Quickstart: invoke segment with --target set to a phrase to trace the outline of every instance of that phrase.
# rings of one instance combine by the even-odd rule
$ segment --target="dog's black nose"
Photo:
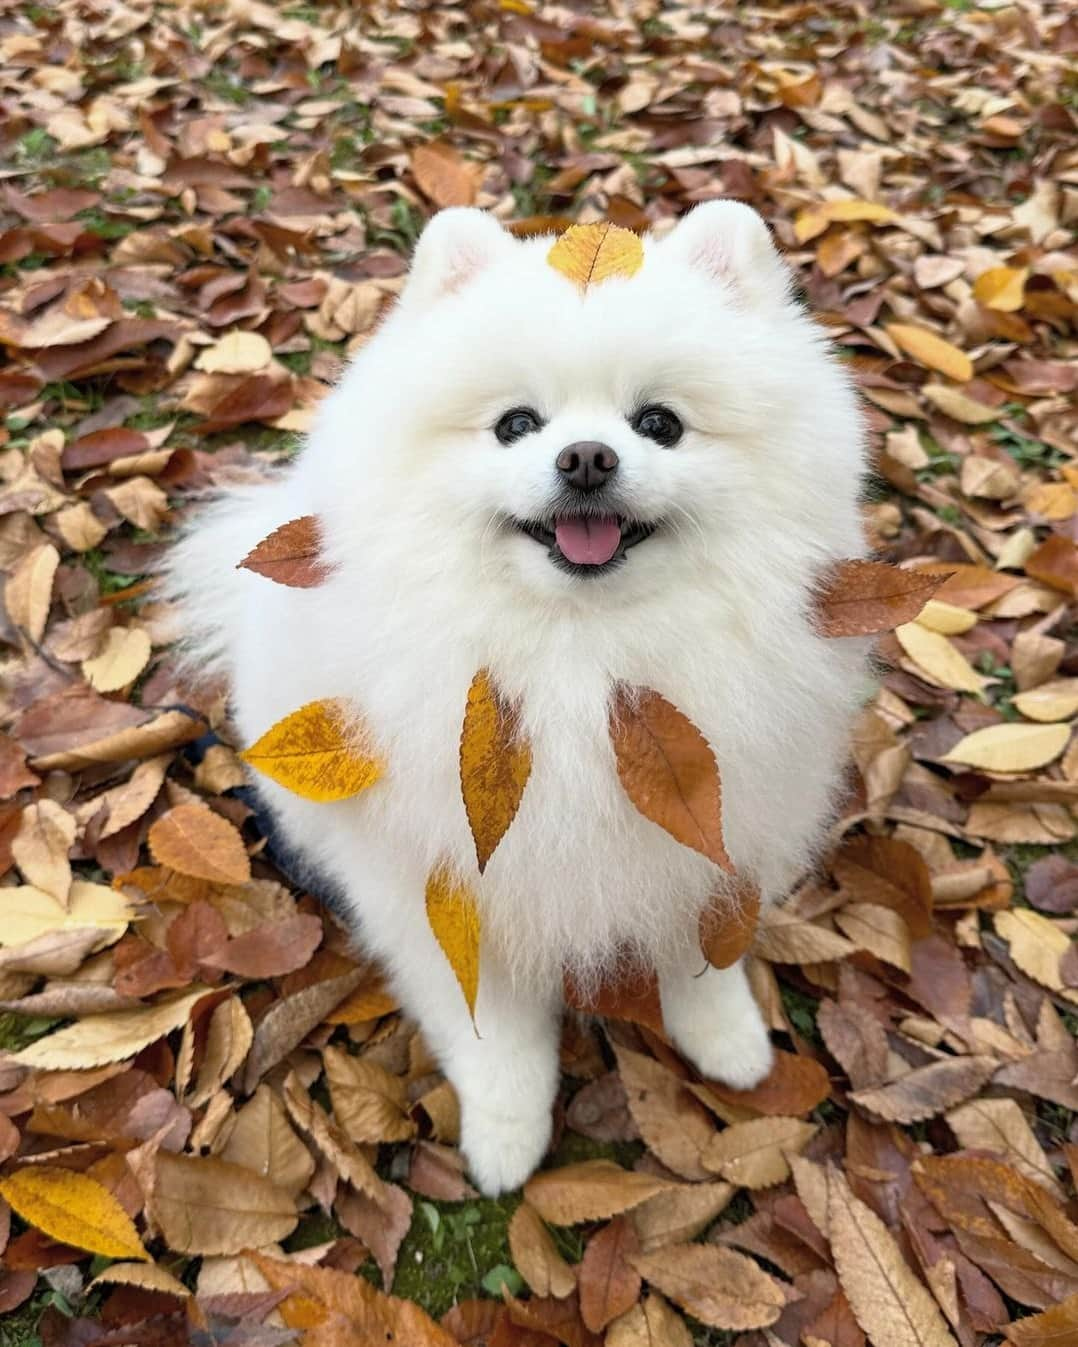
[[[568,484],[578,490],[588,492],[598,489],[616,472],[619,461],[618,456],[613,449],[599,442],[591,441],[582,441],[571,444],[562,450],[555,461],[558,470]]]

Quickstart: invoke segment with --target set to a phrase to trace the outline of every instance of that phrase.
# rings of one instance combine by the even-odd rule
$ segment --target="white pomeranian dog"
[[[612,693],[619,680],[658,691],[691,720],[711,744],[720,770],[725,847],[737,869],[773,903],[809,865],[837,803],[851,718],[866,689],[866,642],[823,639],[812,626],[813,584],[833,560],[864,555],[859,500],[865,453],[857,400],[823,333],[790,297],[790,277],[755,211],[722,201],[696,207],[662,240],[645,239],[640,270],[582,289],[546,261],[551,239],[516,240],[483,211],[456,208],[437,215],[423,233],[400,301],[324,403],[301,455],[268,484],[229,490],[205,510],[172,553],[170,592],[182,602],[191,666],[228,676],[238,730],[248,744],[305,702],[338,697],[354,703],[388,767],[385,778],[352,800],[313,804],[260,777],[257,785],[289,843],[333,881],[360,943],[378,957],[460,1096],[462,1145],[474,1180],[487,1195],[518,1187],[541,1161],[550,1140],[565,970],[589,986],[628,958],[657,971],[666,1034],[703,1075],[742,1089],[761,1081],[773,1060],[767,1031],[741,965],[702,973],[697,919],[724,882],[719,868],[639,814],[620,785],[607,722]],[[457,751],[469,684],[482,667],[519,712],[534,764],[517,816],[480,878],[461,794]],[[476,893],[483,929],[476,1025],[425,914],[426,876],[448,860]],[[318,516],[330,578],[313,590],[279,586],[236,565],[275,528],[302,515]]]

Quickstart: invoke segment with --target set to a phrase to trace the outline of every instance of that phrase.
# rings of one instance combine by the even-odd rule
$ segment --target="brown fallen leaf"
[[[1078,1339],[1078,1292],[1041,1313],[1018,1319],[1005,1326],[1006,1340],[1016,1347],[1072,1347]]]
[[[186,1023],[194,1006],[208,992],[207,988],[197,987],[176,998],[136,1009],[115,1011],[87,1017],[34,1042],[16,1054],[16,1060],[24,1065],[52,1071],[84,1070],[133,1057],[144,1048]]]
[[[515,1265],[535,1295],[560,1298],[570,1294],[577,1286],[577,1275],[559,1252],[552,1237],[536,1211],[525,1200],[515,1211],[508,1228],[509,1247]]]
[[[459,755],[462,796],[476,850],[479,872],[483,873],[494,851],[515,817],[531,771],[531,748],[522,738],[517,714],[502,699],[486,670],[479,670],[469,688],[460,741]]]
[[[941,1060],[913,1070],[886,1084],[855,1091],[849,1099],[861,1110],[876,1120],[909,1124],[935,1116],[976,1094],[995,1073],[999,1065],[995,1058],[984,1056],[966,1056]]]
[[[571,1225],[586,1221],[605,1220],[630,1209],[674,1185],[669,1180],[642,1173],[628,1171],[607,1160],[592,1160],[541,1172],[528,1181],[524,1188],[524,1198],[546,1222],[555,1225]]]
[[[173,1154],[163,1150],[156,1155],[151,1203],[153,1214],[169,1247],[179,1252],[206,1255],[235,1255],[250,1247],[263,1246],[281,1240],[293,1231],[299,1219],[294,1198],[269,1180],[248,1169],[216,1158]]]
[[[876,1213],[852,1193],[844,1176],[833,1167],[828,1170],[828,1234],[839,1280],[858,1324],[876,1347],[955,1347],[955,1340],[934,1299],[903,1258],[895,1239]]]
[[[715,1138],[716,1128],[707,1110],[677,1076],[654,1058],[614,1043],[615,1053],[630,1112],[646,1144],[668,1169],[686,1179],[699,1180],[710,1178],[712,1172],[703,1160]]]
[[[734,1194],[734,1188],[729,1182],[680,1184],[657,1194],[632,1209],[631,1216],[643,1251],[648,1252],[669,1245],[690,1243],[722,1212]]]
[[[670,1247],[634,1256],[630,1261],[645,1280],[701,1322],[711,1327],[732,1330],[765,1328],[778,1319],[786,1303],[786,1297],[781,1285],[761,1269],[752,1259],[728,1249],[713,1245],[687,1245]]]
[[[76,840],[76,819],[57,802],[46,798],[29,805],[23,810],[17,831],[11,842],[11,855],[29,884],[49,894],[63,907],[67,906],[72,884],[72,872],[68,855]]]
[[[311,1178],[315,1169],[315,1160],[293,1128],[278,1094],[265,1085],[259,1085],[251,1098],[237,1113],[235,1123],[220,1154],[222,1160],[241,1166],[269,1180],[278,1188],[294,1196],[299,1194]]]
[[[722,840],[721,791],[718,768],[713,751],[693,724],[656,691],[619,684],[610,713],[610,733],[622,787],[637,810],[683,844],[697,851],[728,872],[733,869]]]
[[[323,939],[322,918],[304,913],[281,921],[266,923],[228,940],[225,945],[202,957],[202,965],[221,969],[249,979],[262,979],[286,975],[305,966]]]
[[[947,580],[948,574],[903,569],[885,563],[865,560],[848,560],[837,563],[821,577],[816,591],[814,612],[821,634],[828,638],[880,634],[915,619],[926,604]]]
[[[282,525],[256,546],[238,565],[283,585],[299,588],[317,587],[326,580],[330,572],[321,556],[321,538],[319,521],[316,516],[307,515]]]
[[[704,1156],[705,1168],[738,1187],[753,1189],[770,1187],[786,1180],[790,1174],[788,1153],[800,1153],[817,1132],[817,1126],[795,1118],[772,1116],[732,1124],[713,1137]]]
[[[376,1062],[348,1054],[337,1047],[327,1046],[323,1054],[334,1117],[352,1140],[361,1143],[393,1142],[407,1140],[415,1134],[415,1124],[408,1114],[409,1104],[405,1083]]]
[[[627,1216],[620,1214],[589,1239],[579,1268],[579,1296],[581,1317],[589,1330],[599,1334],[614,1320],[631,1308],[640,1295],[641,1279],[631,1260],[640,1252],[638,1239],[633,1224]]]
[[[416,181],[424,195],[439,208],[469,206],[474,203],[482,173],[481,165],[464,160],[453,146],[443,141],[436,141],[415,146],[411,153],[411,168]]]
[[[202,804],[182,804],[174,807],[155,822],[149,830],[148,842],[156,862],[194,878],[227,885],[243,884],[250,879],[250,861],[242,839],[234,825]]]
[[[908,843],[892,837],[864,836],[848,841],[832,864],[832,872],[843,888],[859,901],[886,906],[899,913],[915,940],[929,935],[932,928],[933,895],[931,874],[921,854]]]
[[[251,1092],[264,1075],[280,1062],[356,988],[366,975],[363,968],[355,968],[339,975],[313,983],[290,995],[275,1002],[258,1021],[252,1046],[244,1069],[243,1092]]]

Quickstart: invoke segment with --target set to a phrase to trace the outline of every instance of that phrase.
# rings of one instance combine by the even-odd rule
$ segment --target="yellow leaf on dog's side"
[[[721,817],[721,788],[718,766],[710,745],[692,722],[656,691],[619,684],[610,712],[610,734],[621,784],[635,808],[685,846],[691,847],[730,873],[734,869],[723,844]]]
[[[554,243],[547,255],[547,263],[583,289],[590,284],[597,284],[613,276],[630,277],[639,270],[643,262],[643,248],[640,238],[632,231],[607,222],[572,225]]]
[[[519,737],[517,716],[498,694],[486,670],[479,670],[469,688],[461,736],[459,755],[462,796],[476,850],[479,872],[483,872],[491,856],[515,817],[531,770],[531,747]]]
[[[943,761],[999,772],[1024,772],[1043,766],[1057,758],[1069,742],[1071,729],[1068,724],[1050,723],[1044,724],[1004,723],[986,727],[968,734],[943,756]]]
[[[33,1165],[17,1170],[0,1182],[0,1195],[25,1222],[55,1241],[113,1258],[149,1260],[131,1218],[108,1189],[86,1174],[53,1167]]]
[[[377,782],[385,773],[385,764],[363,742],[365,735],[340,700],[328,699],[309,703],[279,721],[239,756],[248,764],[303,798],[318,802],[328,802],[349,798]]]
[[[885,330],[899,348],[904,352],[927,367],[940,372],[957,382],[965,382],[972,378],[974,370],[971,359],[956,346],[927,329],[912,324],[886,324]]]
[[[426,885],[426,908],[429,924],[453,971],[474,1021],[479,975],[479,961],[481,926],[477,905],[473,894],[454,877],[446,866],[440,864],[431,872]]]

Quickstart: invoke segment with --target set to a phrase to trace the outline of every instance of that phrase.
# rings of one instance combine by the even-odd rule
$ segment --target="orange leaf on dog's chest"
[[[949,572],[937,573],[905,570],[887,563],[862,560],[845,560],[835,564],[822,576],[817,593],[815,609],[819,630],[826,637],[842,637],[883,633],[914,620],[927,602],[949,577]]]
[[[760,894],[754,885],[742,883],[734,895],[718,895],[701,914],[699,929],[700,946],[708,963],[718,969],[730,967],[749,951],[754,938],[760,911]]]
[[[317,587],[327,578],[329,571],[320,557],[321,538],[319,522],[316,516],[308,515],[293,520],[281,526],[265,538],[238,564],[238,568],[245,568],[283,585],[300,588]]]
[[[462,794],[481,874],[515,816],[531,771],[530,746],[519,738],[517,717],[501,698],[484,669],[475,675],[469,689],[461,736],[459,756]]]
[[[547,263],[583,289],[592,284],[598,284],[613,276],[631,277],[643,265],[643,248],[640,238],[630,230],[605,222],[573,225],[561,235],[552,246],[547,256]]]
[[[721,785],[715,755],[697,727],[656,691],[619,684],[611,711],[610,730],[620,782],[636,809],[679,841],[730,872],[733,868],[723,843],[721,816]]]

